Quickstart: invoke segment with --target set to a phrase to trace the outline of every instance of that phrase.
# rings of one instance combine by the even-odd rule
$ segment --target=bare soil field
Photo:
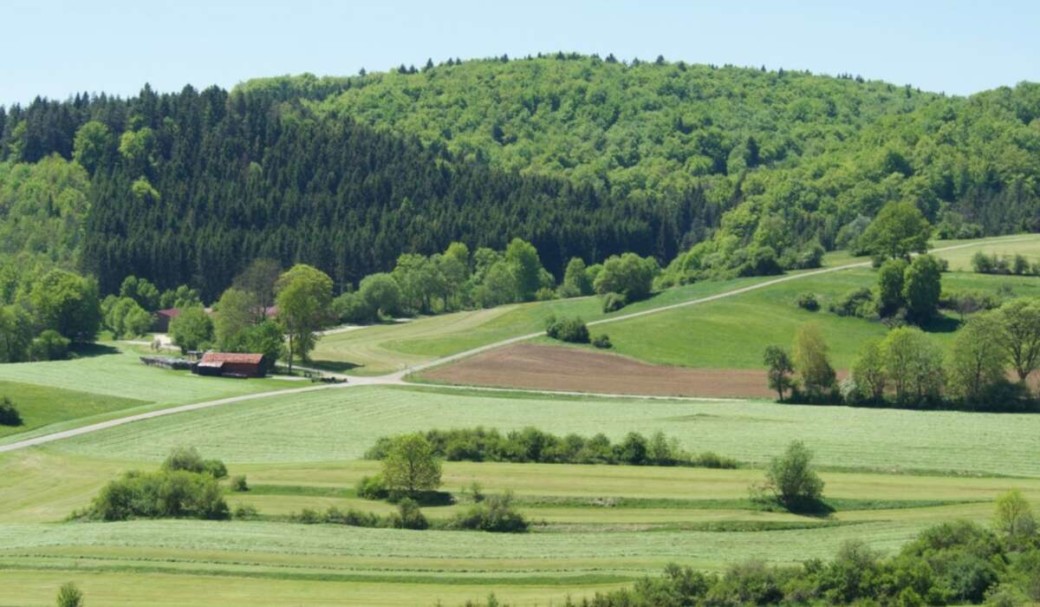
[[[765,369],[697,369],[648,364],[620,356],[572,348],[530,344],[515,344],[461,360],[455,363],[424,372],[422,376],[425,380],[452,384],[563,391],[662,396],[775,398],[775,393],[767,388]]]

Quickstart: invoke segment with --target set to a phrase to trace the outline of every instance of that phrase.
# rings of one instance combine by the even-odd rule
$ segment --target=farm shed
[[[236,353],[206,352],[194,368],[195,373],[201,375],[236,377],[261,377],[265,376],[264,365],[264,356],[260,354]]]
[[[181,311],[179,308],[170,308],[156,311],[153,316],[153,321],[151,329],[152,332],[163,333],[168,333],[170,322],[175,318],[179,316]]]

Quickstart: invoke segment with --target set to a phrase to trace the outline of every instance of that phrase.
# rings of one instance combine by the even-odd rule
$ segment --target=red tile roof
[[[178,308],[171,308],[169,309],[163,309],[156,312],[157,315],[169,318],[175,318],[179,316],[182,311]]]
[[[263,354],[237,353],[206,352],[202,358],[201,363],[233,363],[262,364]]]

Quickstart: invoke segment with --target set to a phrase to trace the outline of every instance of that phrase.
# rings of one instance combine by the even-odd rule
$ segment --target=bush
[[[429,527],[428,521],[421,511],[417,502],[409,498],[404,498],[398,504],[398,512],[390,515],[389,521],[391,527],[395,528],[404,529],[421,530]]]
[[[246,476],[242,475],[232,477],[231,482],[231,490],[235,492],[246,492],[250,490],[248,485]]]
[[[356,489],[357,496],[364,499],[377,500],[383,500],[389,498],[389,491],[386,487],[382,475],[376,475],[371,477],[365,476],[359,482]]]
[[[814,313],[819,310],[820,305],[815,294],[813,293],[803,293],[798,296],[796,302],[798,307]]]
[[[246,504],[238,505],[233,512],[233,518],[239,520],[254,520],[258,518],[258,511],[254,506]]]
[[[490,532],[500,532],[515,533],[526,532],[529,527],[529,523],[522,514],[516,511],[513,506],[513,495],[510,491],[501,495],[486,496],[484,500],[474,505],[467,511],[456,516],[449,526],[456,529],[480,530]]]
[[[303,524],[318,524],[324,522],[323,517],[316,511],[310,508],[306,508],[297,514],[291,515],[291,519],[295,522]]]
[[[105,486],[86,511],[78,516],[92,520],[121,521],[136,518],[193,518],[213,520],[224,520],[230,517],[228,506],[216,481],[211,475],[180,470],[164,470],[153,473],[129,472]]]
[[[602,309],[604,313],[609,313],[617,311],[621,309],[627,305],[627,298],[623,295],[619,293],[608,293],[604,295]]]
[[[811,467],[812,453],[801,441],[793,441],[782,456],[774,458],[767,469],[765,483],[761,488],[770,494],[774,500],[788,510],[795,511],[812,510],[820,505],[824,483]]]
[[[70,340],[54,330],[49,329],[40,333],[32,342],[30,348],[30,356],[32,360],[37,361],[64,360],[68,355],[68,349],[70,344]]]
[[[57,596],[57,603],[58,607],[80,607],[84,604],[83,599],[83,594],[74,583],[68,582],[61,587]]]
[[[16,407],[9,397],[3,396],[0,400],[0,425],[7,426],[19,426],[24,423]]]
[[[206,473],[216,479],[227,477],[227,469],[224,463],[217,459],[203,459],[194,447],[179,447],[172,450],[162,465],[162,469],[166,471],[186,471],[196,473]]]
[[[831,312],[840,316],[848,316],[864,318],[871,318],[875,316],[877,312],[873,294],[870,289],[865,287],[850,291],[829,306]]]
[[[612,349],[612,342],[607,334],[599,334],[592,338],[592,345],[600,349]]]
[[[372,528],[381,526],[382,522],[379,516],[373,513],[367,513],[352,509],[346,511],[342,511],[332,505],[324,514],[324,523],[339,524],[357,527],[367,527]]]
[[[587,327],[584,322],[578,317],[559,319],[551,317],[547,322],[546,333],[551,338],[570,343],[590,343],[590,338]]]

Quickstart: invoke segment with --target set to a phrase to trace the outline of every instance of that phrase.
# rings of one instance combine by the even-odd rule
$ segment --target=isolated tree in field
[[[1024,540],[1031,538],[1037,532],[1037,525],[1029,503],[1018,490],[1011,490],[997,497],[994,518],[994,527],[996,531],[1006,538],[1012,547],[1022,546]]]
[[[1040,298],[1019,298],[1010,301],[1001,306],[999,313],[1003,325],[1002,338],[1010,360],[1020,381],[1024,382],[1030,374],[1040,367]]]
[[[299,356],[305,362],[308,354],[316,344],[317,338],[315,334],[324,324],[329,317],[332,298],[332,281],[326,274],[311,266],[303,264],[298,264],[279,277],[276,287],[277,294],[276,300],[279,310],[279,319],[288,335],[288,359],[290,373],[294,356]]]
[[[879,212],[860,238],[860,244],[878,261],[895,258],[909,258],[911,253],[924,253],[927,249],[927,243],[932,231],[931,225],[913,202],[889,202]]]
[[[81,607],[84,605],[83,594],[74,583],[69,582],[63,585],[59,590],[57,597],[57,607]]]
[[[388,490],[414,496],[420,492],[436,490],[440,486],[441,478],[441,463],[435,455],[433,445],[420,433],[396,437],[390,444],[383,460],[383,469],[382,473],[385,485]]]
[[[783,402],[785,393],[795,385],[791,376],[794,371],[793,365],[787,351],[780,346],[772,345],[766,348],[764,355],[764,362],[767,366],[768,388],[778,391],[778,401]]]
[[[941,293],[941,277],[942,269],[938,259],[930,255],[920,255],[913,260],[907,268],[904,275],[903,295],[906,302],[908,317],[917,324],[924,324],[932,318],[936,312]]]
[[[24,423],[19,412],[13,402],[6,395],[0,398],[0,425],[7,426],[19,426]]]
[[[901,404],[922,404],[936,400],[940,395],[944,378],[942,362],[943,357],[942,352],[920,329],[913,327],[899,327],[889,332],[881,344],[885,373],[895,391],[896,400]]]
[[[792,441],[782,456],[773,458],[766,472],[766,477],[763,489],[770,493],[777,502],[790,510],[805,510],[817,506],[822,498],[824,483],[812,467],[813,453],[800,441]]]
[[[888,317],[893,315],[901,308],[905,306],[905,301],[903,293],[904,287],[904,277],[908,264],[903,258],[889,259],[878,270],[878,312],[883,317]]]
[[[282,270],[280,263],[274,259],[260,258],[252,261],[233,281],[233,287],[250,295],[252,303],[252,310],[255,317],[254,322],[258,323],[266,318],[268,308],[274,305],[275,299],[275,287]]]
[[[834,388],[836,377],[835,372],[828,359],[828,347],[823,338],[822,332],[816,323],[806,323],[799,327],[795,336],[792,355],[794,369],[798,374],[805,394],[812,400],[816,401],[826,398]]]
[[[209,347],[213,340],[213,323],[209,316],[201,306],[183,309],[178,316],[171,320],[169,330],[170,335],[174,343],[180,347],[183,353],[190,351],[201,350]]]
[[[858,388],[869,401],[875,404],[883,402],[888,379],[885,366],[882,342],[878,340],[872,340],[865,345],[859,357],[853,365],[852,374]]]
[[[1003,343],[1003,324],[995,312],[975,314],[956,335],[950,354],[949,375],[949,383],[953,393],[968,403],[977,403],[982,400],[988,389],[1005,379],[1005,366],[1007,359],[1007,352]]]

